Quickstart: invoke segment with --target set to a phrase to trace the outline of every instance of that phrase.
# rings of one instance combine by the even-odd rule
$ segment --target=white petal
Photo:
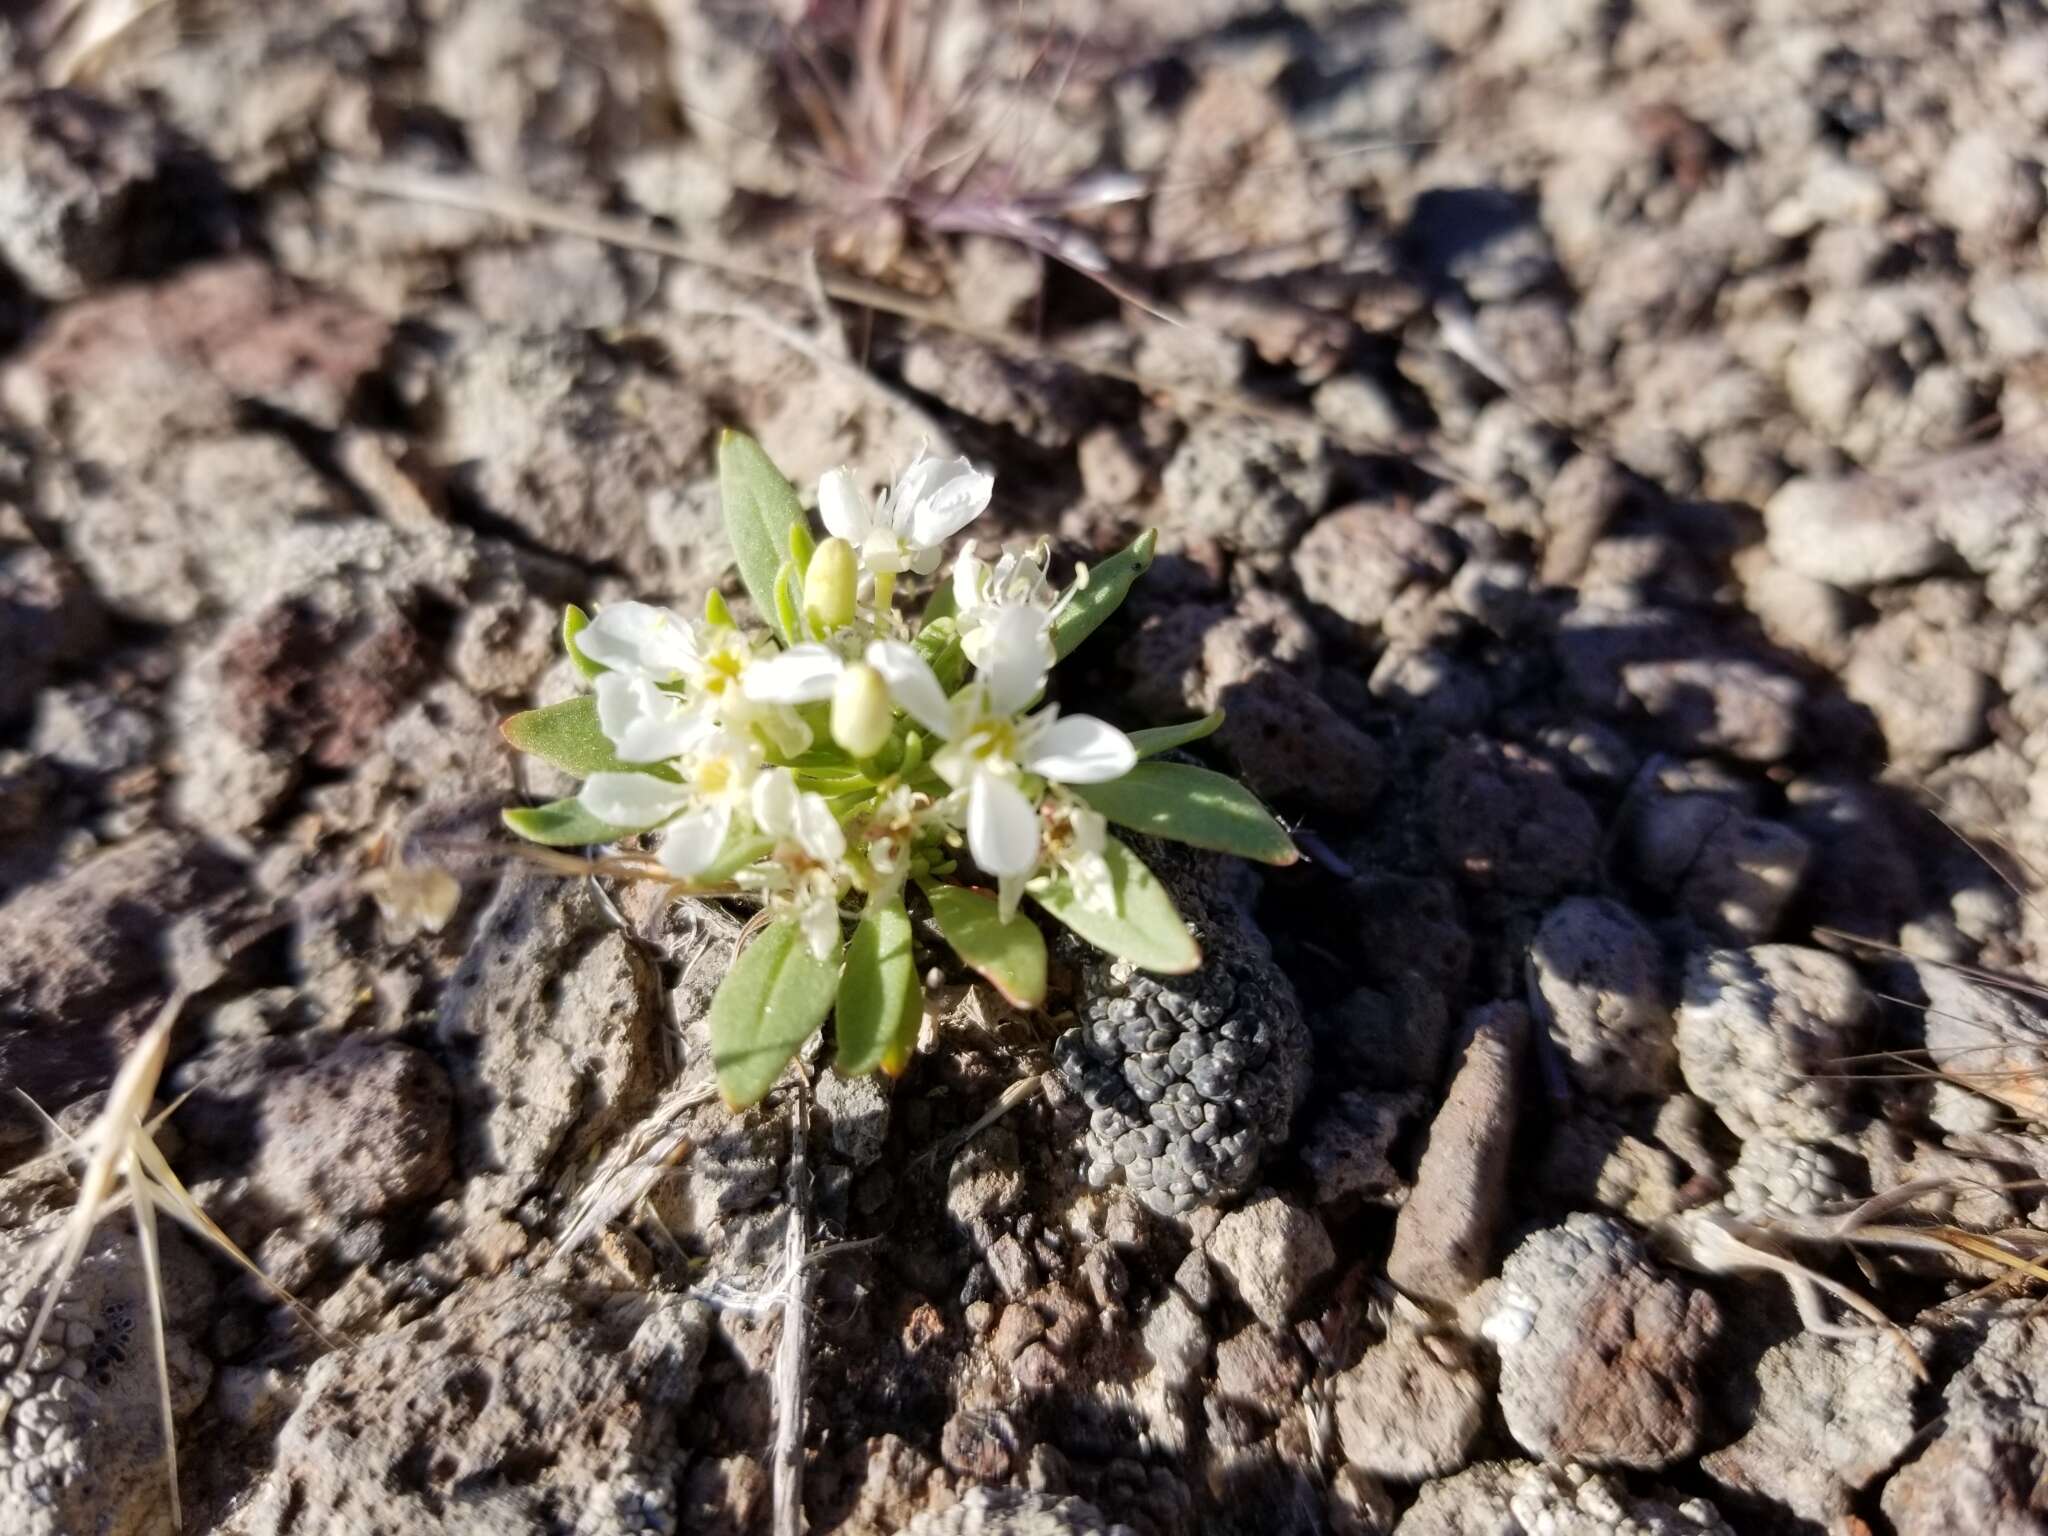
[[[638,773],[602,772],[587,778],[577,797],[582,807],[600,820],[616,827],[638,829],[654,826],[668,819],[689,802],[689,794],[681,785]]]
[[[600,726],[621,760],[636,763],[663,762],[685,754],[713,728],[706,717],[685,707],[681,700],[660,690],[648,679],[615,672],[600,674],[594,686]]]
[[[662,682],[671,681],[696,667],[700,653],[688,621],[669,609],[632,600],[608,605],[600,611],[590,625],[577,636],[576,645],[585,657],[609,668]]]
[[[822,520],[831,535],[858,545],[871,527],[872,515],[867,499],[851,472],[843,467],[825,472],[818,484],[818,505]]]
[[[940,463],[924,479],[918,496],[909,509],[910,533],[913,543],[928,547],[943,543],[980,515],[990,503],[994,476],[976,471],[965,457]]]
[[[909,644],[899,641],[875,641],[867,648],[866,659],[884,678],[896,703],[928,730],[944,737],[951,729],[951,714],[944,691],[925,659]]]
[[[1037,866],[1039,850],[1039,821],[1033,805],[1013,783],[985,770],[975,775],[968,796],[968,844],[977,864],[992,875],[1027,875]]]
[[[914,513],[941,468],[941,462],[922,450],[898,478],[887,498],[885,523],[900,536],[907,538],[911,536]]]
[[[659,863],[670,873],[685,878],[698,874],[714,862],[725,843],[731,819],[729,806],[714,804],[689,813],[669,825],[657,855]]]
[[[1007,606],[1000,608],[983,632],[982,654],[976,669],[989,688],[993,708],[1000,714],[1015,714],[1027,706],[1040,690],[1055,658],[1047,612],[1029,606]]]
[[[750,700],[780,704],[816,703],[829,698],[835,681],[844,664],[839,656],[823,644],[802,643],[779,655],[751,663],[742,674],[742,689]]]
[[[958,555],[952,574],[952,592],[956,613],[966,615],[981,605],[988,586],[989,568],[976,554],[974,542],[970,542]]]
[[[1062,783],[1097,783],[1119,778],[1136,766],[1137,754],[1134,745],[1122,731],[1090,715],[1060,716],[1035,737],[1025,755],[1024,767],[1050,780]]]
[[[808,792],[799,799],[795,815],[795,828],[798,842],[811,857],[823,863],[836,863],[845,853],[846,841],[843,829],[822,797]]]
[[[789,836],[795,827],[798,793],[793,776],[786,767],[778,767],[767,770],[755,779],[752,788],[752,812],[755,823],[768,836],[780,839]]]

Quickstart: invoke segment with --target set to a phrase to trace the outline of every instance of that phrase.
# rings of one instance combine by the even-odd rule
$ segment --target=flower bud
[[[831,701],[830,726],[833,741],[858,760],[872,757],[884,746],[893,730],[895,710],[885,681],[874,667],[858,662],[848,665],[837,677]]]
[[[805,616],[818,633],[828,633],[850,624],[854,620],[858,578],[858,562],[853,546],[844,539],[833,537],[819,544],[811,555],[804,576]]]

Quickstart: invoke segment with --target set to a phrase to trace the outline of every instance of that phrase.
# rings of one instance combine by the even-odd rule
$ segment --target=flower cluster
[[[726,519],[744,585],[764,623],[745,627],[715,591],[698,617],[631,600],[565,616],[564,638],[592,693],[506,722],[509,740],[583,777],[574,799],[505,813],[508,826],[534,841],[560,846],[640,842],[613,867],[671,882],[680,893],[757,899],[767,926],[729,973],[711,1010],[714,1056],[728,1101],[748,1104],[765,1093],[804,1038],[834,1012],[841,1070],[902,1069],[922,1010],[906,899],[913,891],[959,956],[1025,1005],[1043,997],[1043,935],[1018,909],[1025,896],[1097,945],[1155,970],[1191,970],[1200,956],[1160,885],[1108,828],[1113,823],[1281,863],[1294,849],[1268,813],[1230,779],[1186,764],[1140,760],[1208,733],[1216,719],[1136,734],[1045,700],[1055,663],[1107,617],[1151,558],[1150,534],[1061,592],[1050,580],[1046,545],[983,560],[971,542],[911,616],[906,587],[938,572],[945,546],[989,507],[994,481],[964,460],[919,455],[885,493],[873,499],[847,470],[828,472],[815,495],[826,538],[816,539],[794,491],[750,439],[727,433],[719,455]]]

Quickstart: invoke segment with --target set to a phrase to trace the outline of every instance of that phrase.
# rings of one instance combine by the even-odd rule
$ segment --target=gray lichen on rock
[[[1089,1184],[1099,1188],[1121,1182],[1157,1212],[1176,1215],[1249,1188],[1268,1149],[1283,1143],[1307,1085],[1311,1048],[1297,997],[1250,912],[1249,871],[1215,856],[1141,840],[1140,856],[1159,874],[1204,950],[1202,967],[1185,976],[1155,976],[1121,961],[1092,957],[1084,966],[1078,1023],[1054,1045],[1057,1087],[1077,1100],[1086,1113],[1085,1168]]]

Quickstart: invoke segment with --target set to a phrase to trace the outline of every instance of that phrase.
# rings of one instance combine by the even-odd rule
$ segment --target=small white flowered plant
[[[841,1072],[902,1071],[923,1010],[908,898],[915,894],[955,952],[1021,1006],[1044,999],[1045,939],[1019,908],[1025,897],[1100,948],[1159,972],[1186,972],[1200,954],[1159,881],[1108,829],[1111,824],[1280,864],[1296,857],[1285,831],[1241,785],[1203,768],[1145,759],[1214,731],[1221,717],[1135,734],[1044,700],[1053,667],[1113,612],[1153,554],[1150,533],[1061,592],[1050,582],[1045,545],[983,561],[970,543],[913,617],[902,601],[901,580],[936,574],[945,544],[988,508],[994,480],[965,461],[918,455],[891,489],[872,499],[845,469],[823,476],[816,500],[829,537],[817,542],[794,490],[751,439],[729,432],[719,447],[725,518],[743,583],[766,627],[742,627],[715,591],[698,619],[637,601],[565,614],[564,641],[593,692],[506,721],[508,740],[584,779],[575,798],[504,814],[515,833],[548,846],[604,845],[648,833],[653,852],[620,856],[614,867],[669,882],[678,893],[758,900],[765,925],[721,983],[709,1019],[720,1086],[734,1107],[755,1103],[830,1013]]]

